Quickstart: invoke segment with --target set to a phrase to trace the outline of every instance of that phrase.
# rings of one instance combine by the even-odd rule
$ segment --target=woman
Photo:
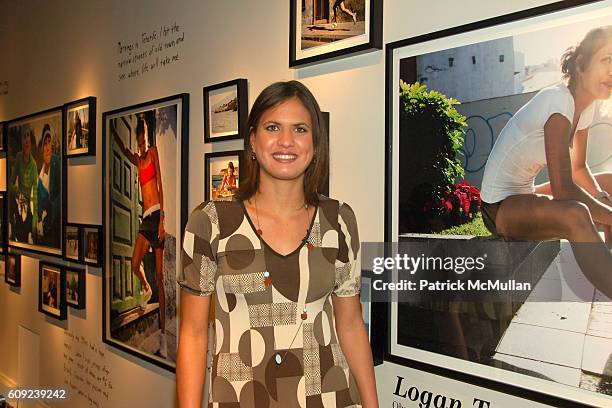
[[[339,8],[346,13],[350,15],[352,19],[354,24],[356,24],[357,18],[357,13],[352,11],[347,8],[345,4],[345,0],[334,0],[333,11],[334,14],[332,26],[337,28],[337,20],[338,8]]]
[[[541,240],[563,238],[570,241],[576,260],[585,275],[597,289],[612,298],[612,256],[598,232],[595,224],[601,225],[608,235],[612,224],[612,202],[609,194],[612,190],[612,173],[592,174],[586,163],[588,131],[601,100],[608,99],[612,90],[612,25],[591,30],[577,47],[569,49],[562,58],[562,71],[569,83],[543,89],[518,111],[503,129],[493,148],[486,165],[481,192],[483,217],[486,225],[493,234],[504,237],[526,240]],[[548,167],[549,183],[537,186],[533,185],[536,177],[543,167]]]
[[[43,245],[60,248],[61,214],[60,202],[61,180],[61,168],[59,156],[52,152],[52,137],[50,125],[45,124],[43,128],[43,135],[41,140],[42,146],[39,145],[39,151],[42,150],[42,164],[37,183],[37,242]]]
[[[257,407],[275,404],[286,407],[310,406],[333,407],[361,406],[378,407],[370,347],[362,318],[359,295],[360,271],[357,265],[359,242],[354,213],[348,205],[318,194],[318,189],[327,176],[328,146],[322,134],[322,118],[318,104],[308,89],[297,81],[270,85],[257,98],[249,116],[244,169],[245,178],[233,200],[203,202],[190,216],[184,237],[183,268],[177,280],[181,286],[181,321],[177,362],[177,383],[179,406],[184,407],[200,407],[208,341],[207,320],[212,300],[216,311],[215,329],[216,340],[211,383],[211,402],[239,402],[241,406]]]
[[[143,219],[139,229],[133,251],[132,262],[132,271],[140,280],[142,288],[141,292],[142,300],[140,306],[143,310],[153,294],[141,265],[144,256],[152,247],[155,255],[156,283],[158,288],[159,306],[159,326],[161,333],[159,356],[167,358],[167,343],[165,325],[165,293],[163,271],[163,263],[165,238],[164,221],[163,190],[158,151],[155,146],[148,147],[146,140],[146,128],[144,119],[139,117],[136,128],[136,139],[138,147],[138,153],[133,153],[127,149],[117,134],[114,135],[115,141],[129,161],[137,167],[143,203]]]
[[[222,181],[218,190],[220,195],[220,196],[224,196],[224,189],[230,194],[228,195],[232,195],[236,189],[236,182],[235,169],[233,164],[234,163],[230,161],[227,168],[226,173],[223,177]]]

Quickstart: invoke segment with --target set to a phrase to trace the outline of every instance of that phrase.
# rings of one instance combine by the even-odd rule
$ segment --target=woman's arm
[[[113,135],[115,142],[119,147],[122,152],[128,159],[133,165],[138,166],[138,158],[136,154],[131,152],[124,144],[120,137],[115,133],[113,131]]]
[[[546,157],[552,194],[555,199],[562,200],[577,200],[587,205],[593,218],[597,222],[608,225],[612,225],[612,208],[603,204],[581,188],[573,178],[574,166],[579,170],[580,164],[573,165],[570,155],[569,143],[571,124],[565,117],[559,114],[553,114],[545,124],[544,129]],[[586,155],[586,146],[584,152],[580,152],[580,144],[585,142],[577,139],[575,149],[578,148],[574,154],[579,162],[581,154]],[[580,182],[585,182],[583,174]],[[580,132],[575,135],[579,136]]]
[[[203,386],[207,369],[208,327],[208,317],[211,297],[192,295],[185,290],[181,291],[179,341],[176,368],[176,379],[179,408],[201,408]]]
[[[378,403],[371,350],[362,316],[360,300],[359,296],[340,297],[334,295],[332,298],[335,319],[338,338],[342,351],[346,358],[350,370],[355,378],[359,391],[363,407],[366,408],[378,407]]]
[[[156,147],[152,147],[149,149],[153,154],[154,164],[156,169],[158,194],[159,201],[161,214],[160,219],[160,223],[158,229],[158,234],[160,241],[164,239],[165,232],[164,227],[164,202],[163,189],[162,176],[160,168],[159,160],[158,151]]]

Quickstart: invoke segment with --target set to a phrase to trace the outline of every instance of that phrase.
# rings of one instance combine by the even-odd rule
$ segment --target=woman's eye
[[[602,62],[608,64],[612,63],[612,56],[607,56],[602,59]]]
[[[308,131],[308,129],[304,127],[296,127],[295,130],[297,133],[304,133]]]
[[[267,125],[265,129],[268,131],[275,131],[279,130],[279,127],[277,125],[269,124],[271,125]]]

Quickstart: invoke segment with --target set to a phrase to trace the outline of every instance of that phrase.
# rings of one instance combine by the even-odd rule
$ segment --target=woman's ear
[[[255,131],[255,130],[252,126],[249,130],[249,142],[251,150],[252,151],[254,151]]]

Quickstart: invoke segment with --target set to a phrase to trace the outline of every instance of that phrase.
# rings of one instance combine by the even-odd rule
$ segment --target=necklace
[[[289,350],[292,346],[299,332],[308,316],[306,307],[304,307],[303,311],[300,317],[301,319],[300,323],[294,335],[292,340],[287,349],[282,355],[279,351],[275,355],[275,363],[279,366],[282,364]]]
[[[257,229],[256,231],[259,236],[263,236],[263,232],[260,226],[260,223],[258,215],[258,211],[257,200],[255,196],[254,200],[255,212],[257,224]],[[306,219],[307,223],[306,232],[304,237],[303,242],[306,242],[308,238],[309,229],[310,223],[308,208],[308,204],[304,202],[303,208],[305,209],[306,215]],[[312,250],[310,242],[308,248]]]

